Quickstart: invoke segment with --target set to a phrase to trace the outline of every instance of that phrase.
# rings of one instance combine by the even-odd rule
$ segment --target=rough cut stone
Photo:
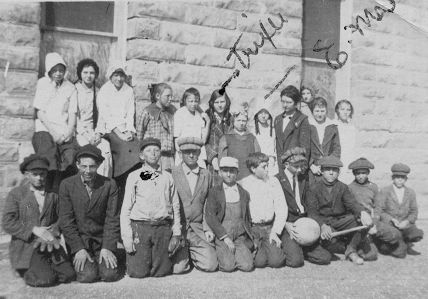
[[[0,143],[0,162],[14,162],[18,160],[18,149],[17,144],[13,143]]]
[[[16,118],[1,116],[0,119],[0,132],[2,132],[2,138],[6,139],[17,140],[30,140],[34,132],[34,120],[30,119]]]
[[[27,23],[40,24],[40,3],[34,3],[36,2],[31,3],[27,2],[28,3],[9,2],[11,3],[2,3],[0,6],[0,20],[15,23]]]
[[[14,46],[29,46],[38,47],[40,44],[40,30],[39,26],[33,25],[20,25],[9,23],[0,23],[0,41],[9,45]]]
[[[183,21],[185,16],[186,9],[186,5],[181,2],[173,1],[155,1],[150,2],[143,2],[137,1],[133,2],[129,2],[128,7],[128,18],[139,16],[143,16],[156,17],[162,19],[174,20]]]
[[[229,10],[213,8],[193,5],[189,5],[186,11],[185,22],[187,23],[212,27],[217,27],[234,30],[236,27],[236,23],[237,13]]]
[[[215,5],[220,8],[228,9],[237,11],[241,13],[245,13],[250,12],[255,13],[259,13],[265,10],[266,9],[264,4],[262,1],[254,0],[228,0],[224,1],[218,1]]]
[[[276,15],[279,13],[285,18],[286,17],[293,17],[302,18],[303,14],[303,5],[302,1],[279,0],[266,0],[265,3],[267,10],[266,12],[271,14]]]
[[[37,82],[37,72],[20,72],[11,70],[7,73],[7,77],[0,76],[0,90],[5,91],[9,94],[13,95],[14,94],[27,94],[31,95],[35,93]]]
[[[139,59],[161,61],[184,61],[184,53],[185,47],[177,44],[166,42],[150,40],[138,39],[140,40],[132,40],[128,41],[127,46],[127,60],[135,59]]]
[[[0,44],[0,60],[6,61],[10,61],[9,69],[14,69],[14,68],[18,69],[31,70],[38,71],[39,63],[39,47],[17,47],[5,45]]]
[[[215,29],[208,27],[177,23],[163,21],[160,27],[160,39],[166,41],[175,43],[186,44],[196,44],[208,46],[212,46],[215,34]]]
[[[133,80],[133,84],[134,84],[138,81],[143,80],[155,80],[158,78],[159,68],[159,64],[156,62],[137,59],[131,59],[126,62],[127,66],[127,72],[132,76]]]
[[[33,101],[33,96],[27,97],[15,97],[9,96],[2,94],[4,95],[0,95],[0,114],[4,115],[15,116],[33,116],[33,109],[32,105]]]
[[[127,29],[127,39],[137,38],[154,39],[159,39],[159,35],[160,21],[150,18],[134,18],[128,20]]]
[[[192,45],[186,47],[185,54],[185,64],[200,65],[217,67],[228,68],[233,68],[235,64],[235,57],[232,57],[228,62],[226,58],[230,51],[224,49],[220,49],[201,46]]]

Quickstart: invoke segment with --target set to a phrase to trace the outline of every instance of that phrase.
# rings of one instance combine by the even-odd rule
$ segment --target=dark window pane
[[[46,2],[46,26],[53,26],[96,31],[113,33],[114,7],[114,2]]]
[[[339,51],[340,33],[340,0],[304,0],[303,15],[303,56],[309,58],[314,58],[325,59],[325,51],[317,52],[313,52],[313,47],[318,40],[321,40],[319,47],[323,47],[328,46],[334,43],[334,46],[329,51],[329,55],[332,59]]]

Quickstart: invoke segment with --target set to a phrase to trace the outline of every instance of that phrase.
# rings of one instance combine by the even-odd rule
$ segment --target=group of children
[[[412,244],[423,238],[423,232],[415,226],[417,211],[415,192],[404,185],[411,168],[401,163],[392,165],[392,185],[381,190],[367,178],[374,166],[365,158],[356,159],[352,152],[355,128],[351,123],[353,108],[349,101],[341,101],[336,105],[337,121],[327,119],[327,101],[321,97],[314,97],[311,89],[286,86],[279,96],[284,111],[274,118],[268,108],[262,104],[254,116],[255,134],[246,129],[249,118],[247,110],[230,113],[231,102],[227,93],[216,90],[212,93],[207,111],[202,111],[199,105],[201,96],[196,88],[189,88],[184,93],[178,110],[171,104],[172,88],[166,83],[150,85],[151,103],[136,117],[133,89],[126,83],[126,67],[114,62],[107,72],[107,81],[98,91],[95,82],[100,73],[97,64],[91,59],[82,59],[77,68],[79,81],[74,85],[65,78],[66,64],[58,53],[49,53],[46,58],[46,75],[38,81],[34,104],[36,119],[36,130],[33,139],[35,153],[24,159],[19,168],[28,180],[10,192],[6,201],[3,218],[3,229],[12,235],[10,257],[13,268],[32,286],[47,286],[76,279],[80,282],[114,281],[120,278],[120,247],[126,252],[126,273],[131,277],[161,276],[188,272],[193,267],[203,271],[251,271],[256,267],[301,267],[305,260],[322,265],[329,264],[335,253],[342,253],[355,264],[377,259],[377,251],[397,257],[419,253],[412,249]],[[319,224],[321,238],[309,244],[302,241],[304,234],[296,222],[303,218],[311,218]],[[333,233],[362,225],[366,227],[336,238]],[[343,161],[350,171],[341,171]]]

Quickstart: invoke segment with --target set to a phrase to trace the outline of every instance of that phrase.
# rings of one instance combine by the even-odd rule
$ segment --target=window
[[[340,10],[341,0],[303,0],[303,56],[304,58],[325,60],[325,51],[317,52],[313,52],[313,47],[318,40],[321,40],[319,47],[323,47],[328,46],[334,43],[334,45],[329,52],[334,54],[340,52]]]
[[[58,29],[65,29],[62,31],[67,31],[66,29],[70,29],[93,32],[95,31],[113,34],[114,30],[114,11],[115,9],[114,2],[104,2],[46,2],[43,11],[45,15],[43,18],[44,24],[42,24],[45,29],[53,28]]]

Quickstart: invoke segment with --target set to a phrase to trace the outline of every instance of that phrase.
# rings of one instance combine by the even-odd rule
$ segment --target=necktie
[[[295,197],[296,203],[301,214],[305,212],[303,205],[301,203],[300,193],[297,187],[299,186],[295,184],[297,179],[296,176],[293,176],[293,189]]]

